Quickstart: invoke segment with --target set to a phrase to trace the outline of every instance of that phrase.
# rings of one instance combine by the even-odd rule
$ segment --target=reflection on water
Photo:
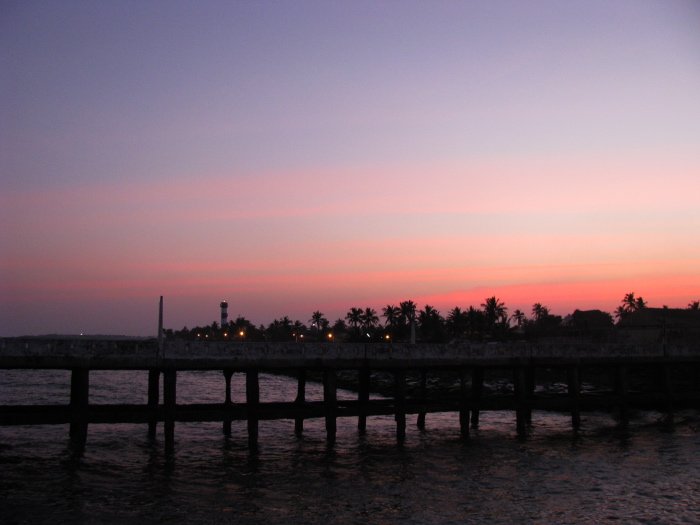
[[[530,438],[523,442],[515,438],[514,414],[505,412],[483,413],[480,428],[467,443],[460,439],[457,414],[429,414],[424,432],[409,424],[404,447],[395,445],[395,424],[392,417],[369,417],[365,436],[357,432],[355,418],[339,419],[336,445],[327,446],[322,419],[306,420],[303,437],[294,436],[294,421],[261,421],[259,455],[249,454],[245,422],[234,422],[232,437],[224,438],[221,423],[177,423],[174,454],[166,455],[160,427],[156,441],[147,440],[145,425],[90,425],[85,456],[75,460],[69,455],[67,426],[0,427],[0,505],[6,523],[130,523],[134,522],[257,523],[588,523],[592,522],[689,523],[700,522],[700,442],[697,411],[680,413],[674,432],[662,432],[656,423],[661,414],[639,412],[626,432],[618,430],[609,414],[583,414],[581,433],[573,435],[568,415],[535,412]],[[0,371],[0,403],[66,403],[69,379],[65,372]],[[146,374],[142,372],[92,372],[91,377],[91,402],[145,402]],[[184,403],[221,401],[224,390],[223,375],[214,372],[178,373],[178,400]],[[294,399],[297,383],[284,377],[261,376],[261,396],[264,401]],[[243,376],[234,376],[234,399],[242,399],[245,390]],[[321,385],[308,384],[308,398],[322,398]]]

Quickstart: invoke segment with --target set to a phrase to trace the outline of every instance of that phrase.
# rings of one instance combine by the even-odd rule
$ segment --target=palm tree
[[[388,305],[382,309],[382,315],[385,319],[385,327],[388,327],[392,340],[394,333],[394,329],[399,325],[400,321],[401,310],[393,305]]]
[[[492,323],[494,323],[506,313],[507,309],[504,303],[494,296],[485,299],[485,302],[481,304],[481,305],[488,320]]]
[[[462,311],[458,306],[449,311],[446,321],[451,337],[462,337],[467,331],[469,324],[468,316],[467,312]]]
[[[352,307],[346,315],[346,319],[349,323],[352,328],[357,328],[361,324],[362,318],[362,314],[363,312],[361,308]]]
[[[287,329],[288,332],[291,331],[291,336],[295,338],[296,341],[303,340],[305,332],[306,332],[307,328],[301,321],[297,320],[291,324],[290,329]],[[284,319],[283,322],[284,325]]]
[[[427,304],[424,309],[419,312],[418,318],[418,322],[422,336],[424,341],[436,342],[442,338],[443,319],[439,312],[433,307]]]
[[[625,308],[623,305],[619,305],[614,312],[615,318],[616,316],[619,321],[629,313]]]
[[[496,324],[500,320],[501,324],[505,316],[507,320],[506,314],[507,310],[504,303],[494,296],[486,299],[482,306],[488,327],[491,331],[491,335],[495,337],[497,334],[499,326]]]
[[[635,297],[634,291],[630,293],[627,293],[622,301],[622,303],[617,309],[615,313],[619,320],[625,317],[629,314],[640,309],[646,308],[647,304],[642,297]]]
[[[532,308],[532,312],[535,320],[537,322],[541,321],[549,315],[549,309],[540,303],[535,303]]]
[[[512,319],[516,322],[518,327],[520,327],[524,324],[526,320],[526,316],[525,315],[521,310],[517,309],[516,309],[512,315]]]
[[[333,324],[331,328],[333,335],[333,339],[335,342],[344,340],[345,336],[347,332],[347,326],[343,318],[338,318]]]
[[[696,300],[697,301],[693,301],[688,304],[688,309],[693,310],[700,310],[700,301]]]
[[[363,327],[368,337],[379,322],[379,318],[375,310],[369,307],[367,307],[361,315],[361,319]]]
[[[622,302],[625,307],[627,311],[635,311],[642,308],[646,308],[647,304],[642,297],[635,298],[634,292],[626,294]]]
[[[470,338],[473,338],[475,334],[479,334],[479,339],[481,339],[484,330],[485,320],[485,315],[483,311],[477,309],[473,306],[470,306],[467,312],[467,316],[469,324],[469,330]]]
[[[309,322],[312,323],[312,326],[315,326],[317,331],[319,332],[325,329],[328,325],[329,321],[325,318],[323,313],[319,311],[312,312],[312,316]]]
[[[411,300],[400,302],[399,308],[401,312],[400,315],[400,323],[402,326],[410,336],[410,341],[415,343],[415,320],[416,304]]]
[[[410,300],[401,302],[399,306],[400,310],[400,317],[402,322],[406,324],[410,324],[415,318],[416,306],[414,302]]]

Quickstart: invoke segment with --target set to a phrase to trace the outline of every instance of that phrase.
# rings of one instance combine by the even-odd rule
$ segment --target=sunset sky
[[[156,335],[159,297],[164,296],[166,327],[178,329],[218,321],[219,301],[228,300],[230,319],[240,314],[259,325],[285,315],[306,322],[317,309],[333,322],[353,307],[381,308],[410,298],[421,308],[430,303],[445,315],[453,306],[476,307],[492,295],[529,314],[535,301],[559,315],[593,307],[612,312],[629,291],[655,306],[685,307],[700,296],[700,1],[515,1],[75,2],[0,2],[0,336],[70,333]]]

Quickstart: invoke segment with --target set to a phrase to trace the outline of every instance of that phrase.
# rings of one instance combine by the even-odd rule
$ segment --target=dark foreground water
[[[460,438],[456,414],[429,414],[424,433],[409,425],[405,446],[396,447],[393,417],[369,417],[366,436],[358,435],[355,419],[339,419],[337,444],[327,447],[323,420],[307,420],[303,437],[295,438],[293,421],[260,422],[260,454],[249,454],[245,422],[234,423],[233,436],[225,439],[220,423],[177,423],[175,453],[166,455],[160,426],[156,441],[146,439],[146,425],[90,425],[85,455],[77,460],[70,457],[67,426],[0,427],[0,523],[376,523],[700,523],[700,440],[698,411],[680,412],[674,432],[663,432],[656,423],[661,414],[637,413],[628,430],[622,433],[608,414],[585,414],[580,435],[573,436],[567,415],[535,412],[531,436],[525,441],[516,440],[513,413],[483,413],[481,427],[466,444]],[[68,403],[68,372],[0,371],[0,403]],[[143,372],[91,372],[91,403],[146,402],[147,374]],[[225,384],[221,372],[178,373],[178,402],[221,402]],[[273,376],[261,376],[261,400],[292,400],[296,392],[296,381]],[[244,391],[244,377],[236,375],[233,385],[239,401]],[[321,385],[308,385],[308,398],[322,398]]]

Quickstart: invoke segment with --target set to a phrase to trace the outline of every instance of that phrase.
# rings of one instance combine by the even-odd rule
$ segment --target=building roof
[[[652,327],[659,327],[663,326],[672,327],[679,327],[700,329],[700,310],[661,308],[641,308],[625,316],[619,321],[618,325],[624,327],[639,327],[643,326]]]
[[[603,329],[612,328],[613,324],[613,320],[609,314],[600,310],[586,310],[588,311],[575,310],[571,317],[571,326],[582,329]]]

